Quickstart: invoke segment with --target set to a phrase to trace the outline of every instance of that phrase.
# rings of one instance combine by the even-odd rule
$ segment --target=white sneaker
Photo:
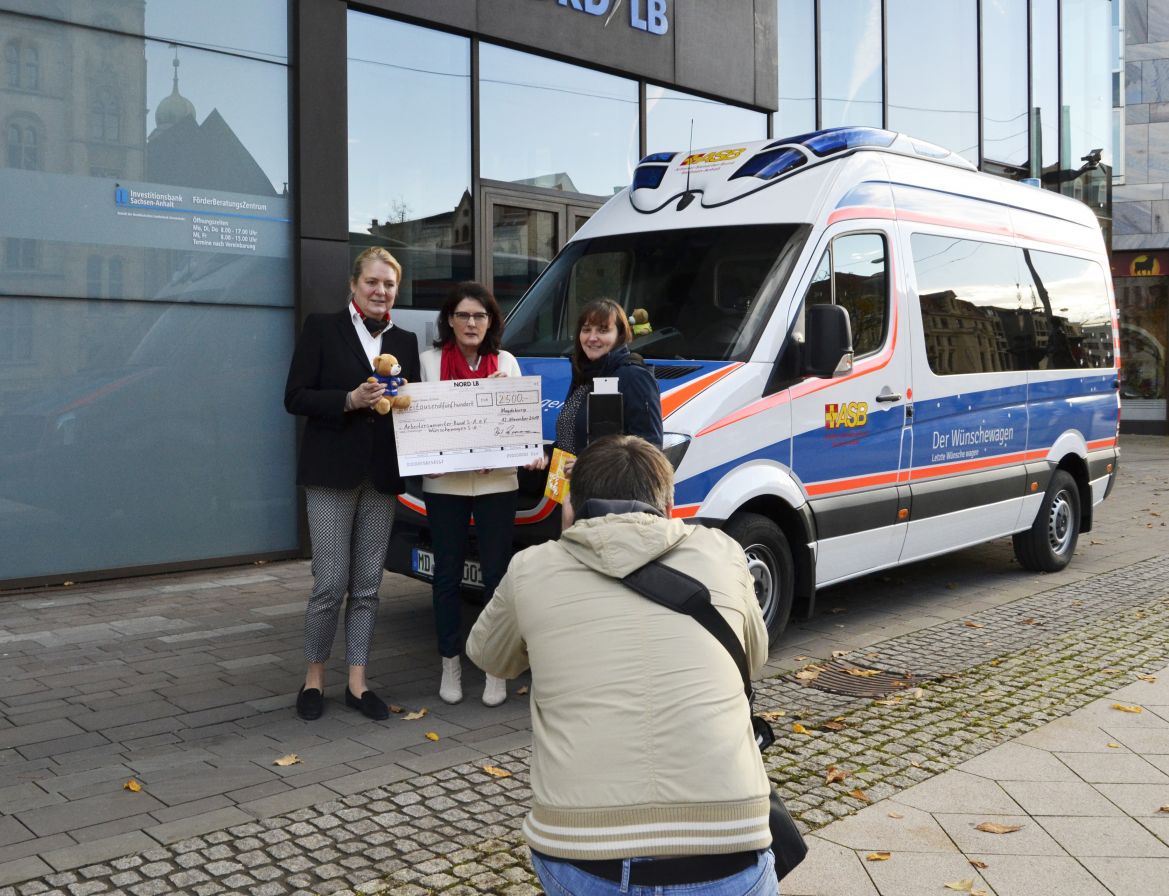
[[[493,707],[502,704],[507,698],[507,680],[487,673],[485,688],[483,694],[482,701],[486,706]]]
[[[454,657],[442,657],[443,670],[439,693],[440,699],[449,704],[457,704],[464,698],[461,686],[461,659],[458,655]]]

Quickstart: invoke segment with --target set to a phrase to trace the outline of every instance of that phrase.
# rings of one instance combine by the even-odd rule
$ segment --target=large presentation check
[[[393,411],[399,470],[402,476],[455,472],[523,465],[543,454],[541,384],[540,376],[523,376],[412,383],[401,388],[400,393],[412,397],[410,408]]]

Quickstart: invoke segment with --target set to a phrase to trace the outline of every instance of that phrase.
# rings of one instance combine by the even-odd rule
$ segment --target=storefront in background
[[[1118,252],[1113,253],[1112,272],[1120,321],[1122,432],[1169,433],[1166,380],[1169,376],[1169,362],[1166,349],[1169,344],[1169,251]]]
[[[1112,129],[1110,0],[451,0],[0,0],[0,458],[0,587],[302,555],[308,550],[293,480],[297,430],[282,406],[283,383],[299,320],[343,304],[350,261],[366,245],[384,245],[405,267],[396,319],[428,338],[435,309],[454,280],[482,279],[510,306],[598,206],[628,183],[641,156],[856,124],[900,130],[945,146],[999,177],[1028,178],[1090,204],[1109,232]],[[1164,421],[1164,311],[1161,303],[1161,377],[1142,375],[1132,389],[1159,392]]]

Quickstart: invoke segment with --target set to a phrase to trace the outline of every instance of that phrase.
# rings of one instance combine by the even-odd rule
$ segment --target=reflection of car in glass
[[[776,636],[792,612],[811,613],[817,588],[1009,534],[1021,566],[1042,571],[1062,570],[1115,479],[1119,456],[1115,311],[1101,231],[1091,209],[1064,196],[983,174],[945,149],[890,132],[865,128],[839,128],[782,139],[646,157],[638,167],[631,187],[614,197],[577,232],[508,318],[505,343],[526,373],[542,375],[547,439],[567,388],[577,311],[602,295],[647,312],[651,330],[633,340],[661,386],[666,452],[676,468],[674,516],[722,528],[742,545],[769,631]],[[406,495],[388,560],[389,569],[420,575],[409,552],[426,542],[425,506],[418,495]],[[540,497],[538,480],[522,482],[517,545],[555,533],[556,506]]]

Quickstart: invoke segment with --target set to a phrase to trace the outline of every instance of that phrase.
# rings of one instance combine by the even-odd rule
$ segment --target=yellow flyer
[[[555,447],[551,457],[545,491],[547,497],[558,503],[563,503],[569,492],[569,481],[565,473],[565,463],[569,460],[575,460],[575,455]]]

